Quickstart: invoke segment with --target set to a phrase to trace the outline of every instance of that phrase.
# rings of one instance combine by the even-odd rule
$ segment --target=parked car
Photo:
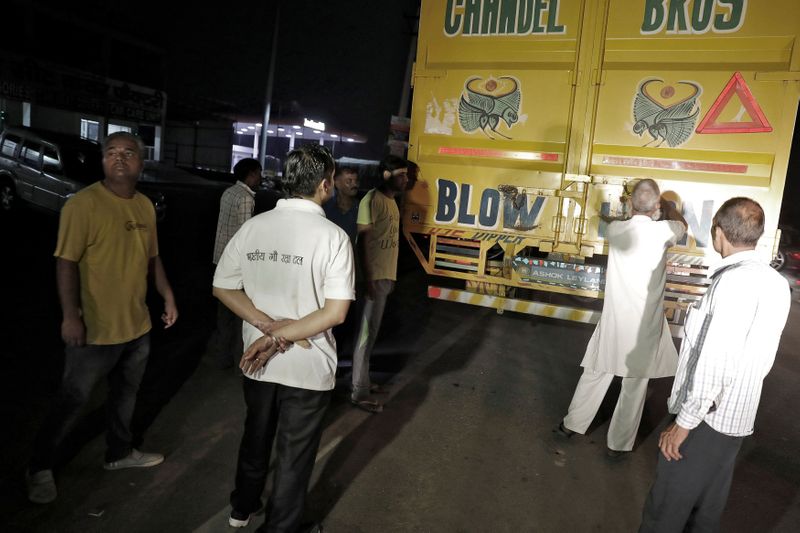
[[[60,211],[67,199],[84,187],[103,178],[101,147],[99,143],[73,135],[25,127],[6,127],[0,135],[0,209],[7,211],[12,209],[21,201],[56,212]],[[136,188],[153,201],[158,221],[163,220],[166,215],[166,197],[151,183],[140,183]]]
[[[788,270],[800,270],[800,234],[794,227],[786,225],[780,225],[781,232],[778,250],[776,255],[771,262],[771,266],[779,271]]]

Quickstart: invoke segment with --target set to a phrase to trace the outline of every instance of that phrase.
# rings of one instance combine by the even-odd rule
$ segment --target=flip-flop
[[[374,413],[380,413],[383,409],[383,405],[375,400],[367,399],[360,400],[356,400],[351,398],[351,403],[357,407],[369,412]]]

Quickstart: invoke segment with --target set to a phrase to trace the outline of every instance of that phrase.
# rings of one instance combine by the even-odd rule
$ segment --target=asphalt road
[[[346,401],[349,364],[347,342],[343,348],[334,400],[328,414],[308,502],[308,517],[323,520],[329,532],[420,531],[634,531],[655,470],[657,433],[665,422],[670,379],[652,380],[635,453],[616,461],[605,457],[605,434],[615,399],[612,392],[587,436],[562,441],[552,431],[565,412],[580,371],[578,365],[592,329],[588,326],[426,299],[424,290],[429,281],[406,248],[402,248],[399,285],[389,304],[374,359],[377,380],[390,387],[385,412],[374,416],[354,408]],[[226,531],[227,505],[243,418],[240,378],[235,371],[215,369],[202,355],[214,321],[214,301],[210,294],[211,256],[220,188],[175,187],[169,194],[170,212],[159,228],[162,256],[182,313],[174,329],[154,329],[152,357],[139,395],[134,426],[144,449],[164,452],[168,460],[157,468],[115,472],[102,471],[104,389],[100,387],[84,419],[64,447],[62,465],[55,471],[61,495],[51,506],[37,506],[26,501],[22,477],[31,442],[58,381],[61,363],[60,314],[55,289],[53,253],[58,217],[25,209],[2,218],[9,267],[2,305],[0,412],[6,429],[0,435],[0,530],[18,532],[74,532]],[[800,310],[795,302],[773,371],[767,378],[755,434],[744,441],[722,530],[728,532],[795,532],[800,521],[800,424],[792,409],[800,403]],[[155,298],[151,310],[160,314]]]

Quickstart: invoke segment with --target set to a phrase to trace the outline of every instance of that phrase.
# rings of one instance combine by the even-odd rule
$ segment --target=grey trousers
[[[352,399],[362,399],[369,395],[370,385],[370,358],[380,327],[388,295],[392,292],[395,284],[393,280],[384,279],[375,281],[376,289],[375,299],[365,298],[353,353],[352,374]]]
[[[716,431],[706,424],[702,423],[690,432],[680,449],[683,459],[676,461],[667,461],[659,451],[656,478],[645,504],[639,533],[701,532],[719,532],[721,517],[728,497],[736,458],[744,438],[725,435]]]

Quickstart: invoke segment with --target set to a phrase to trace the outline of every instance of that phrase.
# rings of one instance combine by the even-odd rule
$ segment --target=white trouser
[[[619,451],[628,451],[632,450],[643,411],[647,390],[648,378],[623,377],[620,394],[610,423],[607,438],[608,448]],[[567,429],[584,434],[593,420],[615,375],[584,368],[563,423]]]

